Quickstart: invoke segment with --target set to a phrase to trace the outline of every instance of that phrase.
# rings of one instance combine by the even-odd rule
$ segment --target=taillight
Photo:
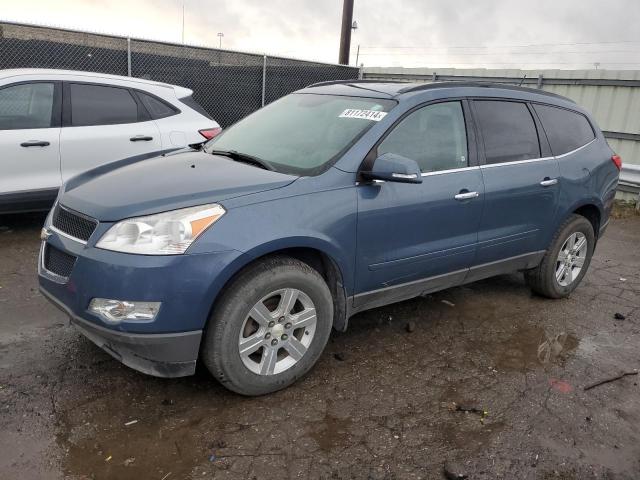
[[[620,156],[616,154],[614,154],[611,158],[612,161],[615,165],[618,170],[621,170],[622,166],[622,160]]]
[[[205,129],[199,130],[199,133],[208,140],[212,139],[220,133],[221,133],[222,129],[223,128],[217,127],[215,128]]]

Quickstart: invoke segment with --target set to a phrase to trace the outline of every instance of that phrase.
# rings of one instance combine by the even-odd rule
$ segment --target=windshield
[[[309,176],[323,172],[363,134],[385,115],[397,102],[390,100],[341,96],[310,94],[292,94],[275,101],[242,120],[206,144],[205,151],[233,151],[261,159],[280,172]]]

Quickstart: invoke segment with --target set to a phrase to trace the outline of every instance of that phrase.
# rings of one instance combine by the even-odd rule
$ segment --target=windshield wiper
[[[274,171],[274,167],[266,161],[260,158],[247,154],[239,152],[235,150],[210,150],[209,154],[224,156],[232,159],[233,160],[254,165],[267,170]]]

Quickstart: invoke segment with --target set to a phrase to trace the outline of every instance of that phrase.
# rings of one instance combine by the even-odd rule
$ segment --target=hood
[[[102,221],[113,221],[207,203],[222,202],[226,199],[283,187],[293,182],[298,177],[270,171],[223,157],[211,155],[199,150],[146,158],[135,157],[134,163],[126,160],[103,166],[70,179],[63,187],[59,200],[62,205]]]

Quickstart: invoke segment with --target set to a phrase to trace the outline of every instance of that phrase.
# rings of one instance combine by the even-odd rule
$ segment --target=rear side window
[[[0,130],[47,128],[52,126],[52,118],[54,98],[54,83],[31,83],[10,86],[0,90]]]
[[[152,119],[159,119],[171,116],[177,114],[178,110],[166,102],[143,92],[137,91],[136,93],[144,106],[146,108]]]
[[[525,103],[508,101],[488,101],[483,100],[474,102],[477,115],[484,142],[486,164],[509,162],[539,158],[541,154],[536,126],[530,111]]]
[[[194,100],[192,96],[188,96],[186,97],[180,98],[180,101],[185,104],[192,109],[209,119],[213,119],[212,118],[204,108],[198,103]]]
[[[128,89],[115,87],[85,84],[70,84],[71,102],[71,125],[76,126],[89,126],[133,123],[138,121],[138,106]]]
[[[595,137],[594,132],[589,122],[585,116],[576,112],[550,106],[540,105],[533,105],[542,123],[554,155],[561,155],[576,149],[592,141]]]

